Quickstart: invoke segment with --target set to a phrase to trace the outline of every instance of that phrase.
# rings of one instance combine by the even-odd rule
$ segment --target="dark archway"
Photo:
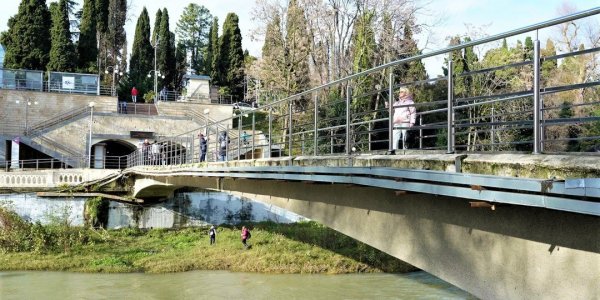
[[[137,148],[136,146],[126,141],[113,139],[112,139],[99,142],[93,145],[104,144],[106,149],[105,157],[104,162],[104,168],[109,169],[122,169],[127,167],[127,158],[126,156],[135,151]],[[95,161],[94,153],[92,153],[92,161]]]

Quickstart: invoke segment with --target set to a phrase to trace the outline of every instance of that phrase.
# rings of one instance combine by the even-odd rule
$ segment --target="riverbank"
[[[316,273],[337,274],[367,272],[410,272],[415,268],[375,249],[314,222],[307,222],[292,224],[278,224],[270,222],[247,224],[252,229],[251,248],[245,250],[240,239],[240,226],[228,226],[218,227],[216,245],[209,245],[208,228],[187,228],[175,230],[154,229],[148,230],[130,229],[109,230],[74,227],[59,223],[51,225],[29,224],[5,213],[0,226],[0,270],[40,270],[117,273],[134,272],[159,273],[199,270],[225,270],[239,272],[282,273]]]

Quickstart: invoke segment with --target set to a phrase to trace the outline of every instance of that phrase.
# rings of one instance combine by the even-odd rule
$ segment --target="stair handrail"
[[[90,108],[87,106],[83,106],[58,114],[47,119],[43,121],[37,123],[25,129],[25,136],[33,136],[38,135],[46,129],[50,127],[72,119],[81,115],[85,113],[89,112]]]

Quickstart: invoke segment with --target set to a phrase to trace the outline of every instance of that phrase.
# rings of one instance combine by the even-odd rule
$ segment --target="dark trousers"
[[[216,243],[216,239],[215,235],[211,235],[210,238],[210,243],[211,245]]]
[[[200,158],[200,162],[204,162],[206,159],[206,152],[202,152]]]
[[[245,239],[242,239],[242,242],[245,248],[249,247],[248,246],[247,243],[247,239],[243,238]]]

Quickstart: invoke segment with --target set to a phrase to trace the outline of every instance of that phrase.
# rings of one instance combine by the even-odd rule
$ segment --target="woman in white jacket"
[[[392,149],[394,150],[398,149],[398,144],[401,137],[402,139],[402,148],[407,149],[406,141],[408,128],[412,127],[415,123],[416,119],[416,109],[410,91],[406,88],[403,87],[399,89],[398,100],[393,103],[393,145]],[[386,107],[388,107],[388,103],[386,102]]]

